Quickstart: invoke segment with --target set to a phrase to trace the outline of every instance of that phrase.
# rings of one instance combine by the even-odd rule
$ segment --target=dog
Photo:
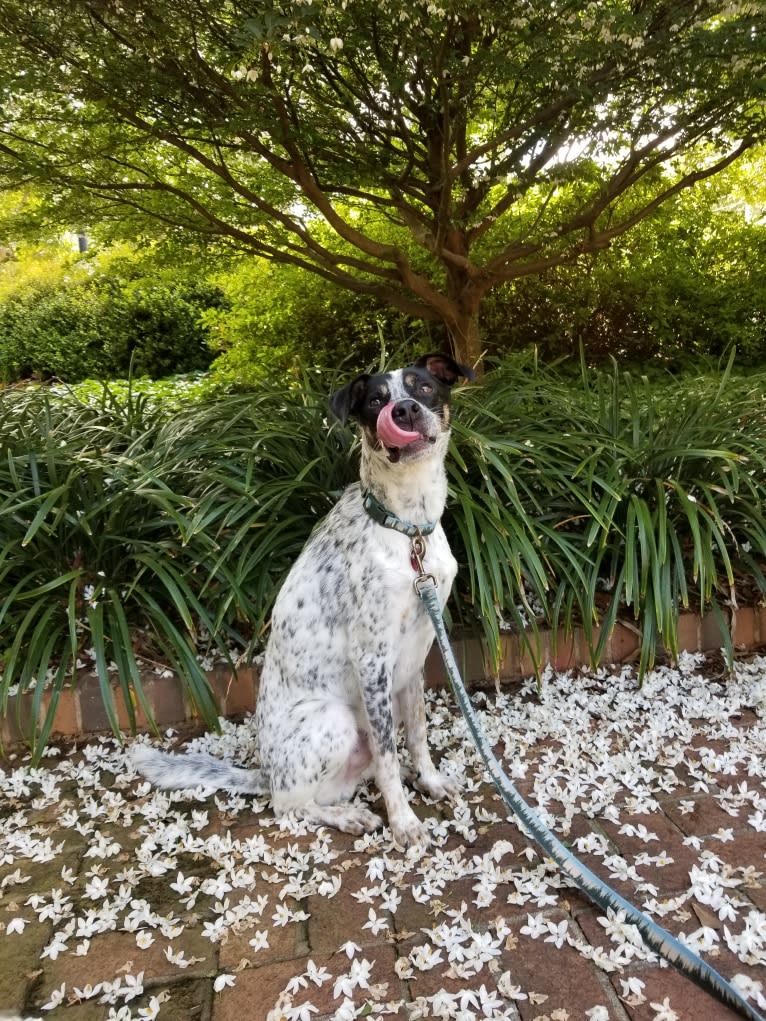
[[[435,578],[442,606],[448,597],[457,568],[440,522],[448,491],[445,461],[450,433],[450,390],[460,378],[473,379],[473,371],[444,354],[426,354],[409,367],[376,375],[360,374],[331,397],[331,410],[342,423],[354,419],[361,431],[360,482],[349,486],[309,539],[282,586],[274,606],[255,714],[261,768],[243,769],[201,754],[167,755],[140,743],[134,747],[133,765],[156,786],[176,789],[201,785],[270,796],[275,815],[292,811],[307,820],[354,834],[372,831],[384,825],[376,813],[349,801],[360,783],[371,776],[381,791],[395,843],[401,847],[427,844],[427,831],[410,806],[404,791],[396,743],[398,723],[403,723],[415,786],[435,801],[456,796],[458,784],[435,767],[427,746],[423,667],[434,636],[432,624],[413,586],[417,567],[411,537],[396,528],[404,523],[427,533],[421,569]]]

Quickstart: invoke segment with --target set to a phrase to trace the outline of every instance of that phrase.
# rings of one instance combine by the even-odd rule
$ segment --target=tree
[[[369,293],[414,316],[445,323],[457,357],[471,363],[480,357],[479,313],[482,299],[493,286],[602,250],[679,192],[729,165],[764,135],[764,8],[747,0],[590,0],[326,0],[0,0],[0,70],[4,110],[0,139],[0,174],[9,187],[42,180],[76,223],[117,216],[137,234],[149,219],[171,236],[226,242],[269,259],[294,264],[352,291]]]

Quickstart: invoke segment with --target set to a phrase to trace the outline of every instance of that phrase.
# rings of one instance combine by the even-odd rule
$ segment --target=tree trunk
[[[482,298],[487,288],[480,286],[469,271],[469,250],[465,236],[456,231],[451,231],[448,238],[450,251],[461,260],[462,264],[445,259],[447,300],[447,313],[444,317],[452,348],[452,354],[459,363],[472,367],[477,373],[481,373],[482,350],[479,323],[479,314]]]
[[[479,321],[479,307],[469,311],[461,310],[447,325],[453,355],[458,362],[473,368],[481,375],[482,369],[482,351]]]

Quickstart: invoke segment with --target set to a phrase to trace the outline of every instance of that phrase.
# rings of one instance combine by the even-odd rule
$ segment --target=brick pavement
[[[671,969],[637,955],[616,966],[607,955],[618,947],[594,907],[574,890],[561,886],[486,783],[479,780],[468,790],[462,823],[453,826],[451,809],[417,802],[419,813],[438,822],[434,847],[420,857],[400,854],[382,839],[358,840],[345,835],[281,829],[270,816],[219,796],[190,802],[174,796],[158,802],[130,777],[119,779],[119,748],[107,741],[83,775],[70,775],[47,804],[34,775],[3,801],[5,839],[0,848],[0,917],[3,963],[0,973],[0,1015],[68,1021],[152,1021],[274,1021],[353,1017],[456,1017],[504,1017],[518,1021],[728,1021],[738,1017]],[[749,923],[766,931],[766,837],[750,820],[765,794],[763,777],[749,775],[747,764],[764,744],[762,709],[732,714],[725,739],[695,736],[687,763],[675,766],[677,782],[638,803],[626,788],[616,793],[617,816],[574,813],[566,839],[581,847],[581,859],[633,902],[658,904],[662,923],[677,935],[706,927],[715,946],[706,957],[728,977],[742,974],[766,985],[762,948],[748,961],[727,947],[726,930],[738,934]],[[690,872],[702,867],[723,881],[736,918],[721,917],[691,893]],[[541,768],[557,741],[549,737],[529,744],[527,776],[519,782],[530,796],[552,789]],[[12,835],[14,820],[34,838],[25,853]],[[126,990],[132,982],[137,995],[99,1003],[111,989]],[[644,984],[638,997],[623,984],[635,978]],[[749,753],[727,760],[730,749],[746,746]],[[151,905],[148,922],[135,921],[144,905]],[[99,815],[107,788],[111,792],[105,816]],[[547,801],[548,811],[561,810],[565,802]],[[55,951],[55,932],[61,933],[65,948]],[[23,763],[6,764],[7,778]],[[109,899],[118,907],[109,923]],[[465,970],[465,951],[475,964]]]

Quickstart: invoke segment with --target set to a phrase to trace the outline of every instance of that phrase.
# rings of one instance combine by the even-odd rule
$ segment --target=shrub
[[[158,377],[204,370],[214,357],[208,345],[208,330],[201,320],[203,311],[225,304],[223,293],[213,285],[156,273],[145,275],[150,267],[134,257],[88,257],[76,260],[67,255],[58,261],[68,272],[53,274],[50,279],[26,268],[26,272],[12,273],[13,266],[4,267],[6,279],[0,303],[0,380],[7,383],[30,378],[45,380],[55,378],[73,383],[89,377],[104,378],[127,375],[129,371]],[[50,258],[43,261],[55,268],[57,261]]]
[[[435,349],[439,346],[427,324],[416,322],[368,296],[341,289],[308,272],[292,266],[278,266],[250,256],[215,277],[215,282],[226,294],[227,304],[206,311],[202,316],[212,344],[220,352],[212,367],[214,375],[220,382],[253,386],[270,375],[300,375],[300,367],[309,364],[320,369],[337,369],[353,355],[354,365],[375,362],[381,348]]]
[[[34,377],[45,379],[53,377],[76,380],[89,376],[104,376],[108,365],[100,340],[101,303],[83,289],[57,291],[43,287],[25,296],[12,299],[0,307],[0,379],[6,383]]]
[[[103,302],[100,321],[107,369],[101,376],[125,376],[131,368],[136,374],[159,378],[207,370],[214,356],[208,344],[209,334],[203,320],[204,313],[227,304],[219,288],[204,282],[191,284],[182,281],[172,284],[139,280],[120,290]]]
[[[523,277],[488,297],[484,302],[482,327],[488,350],[495,355],[536,345],[547,361],[585,349],[589,361],[603,363],[612,355],[627,365],[646,364],[652,360],[671,368],[700,357],[718,359],[736,346],[740,365],[760,365],[766,356],[766,225],[747,224],[739,212],[717,210],[695,193],[695,207],[688,196],[681,210],[667,211],[657,221],[644,222],[611,250],[534,277]]]

